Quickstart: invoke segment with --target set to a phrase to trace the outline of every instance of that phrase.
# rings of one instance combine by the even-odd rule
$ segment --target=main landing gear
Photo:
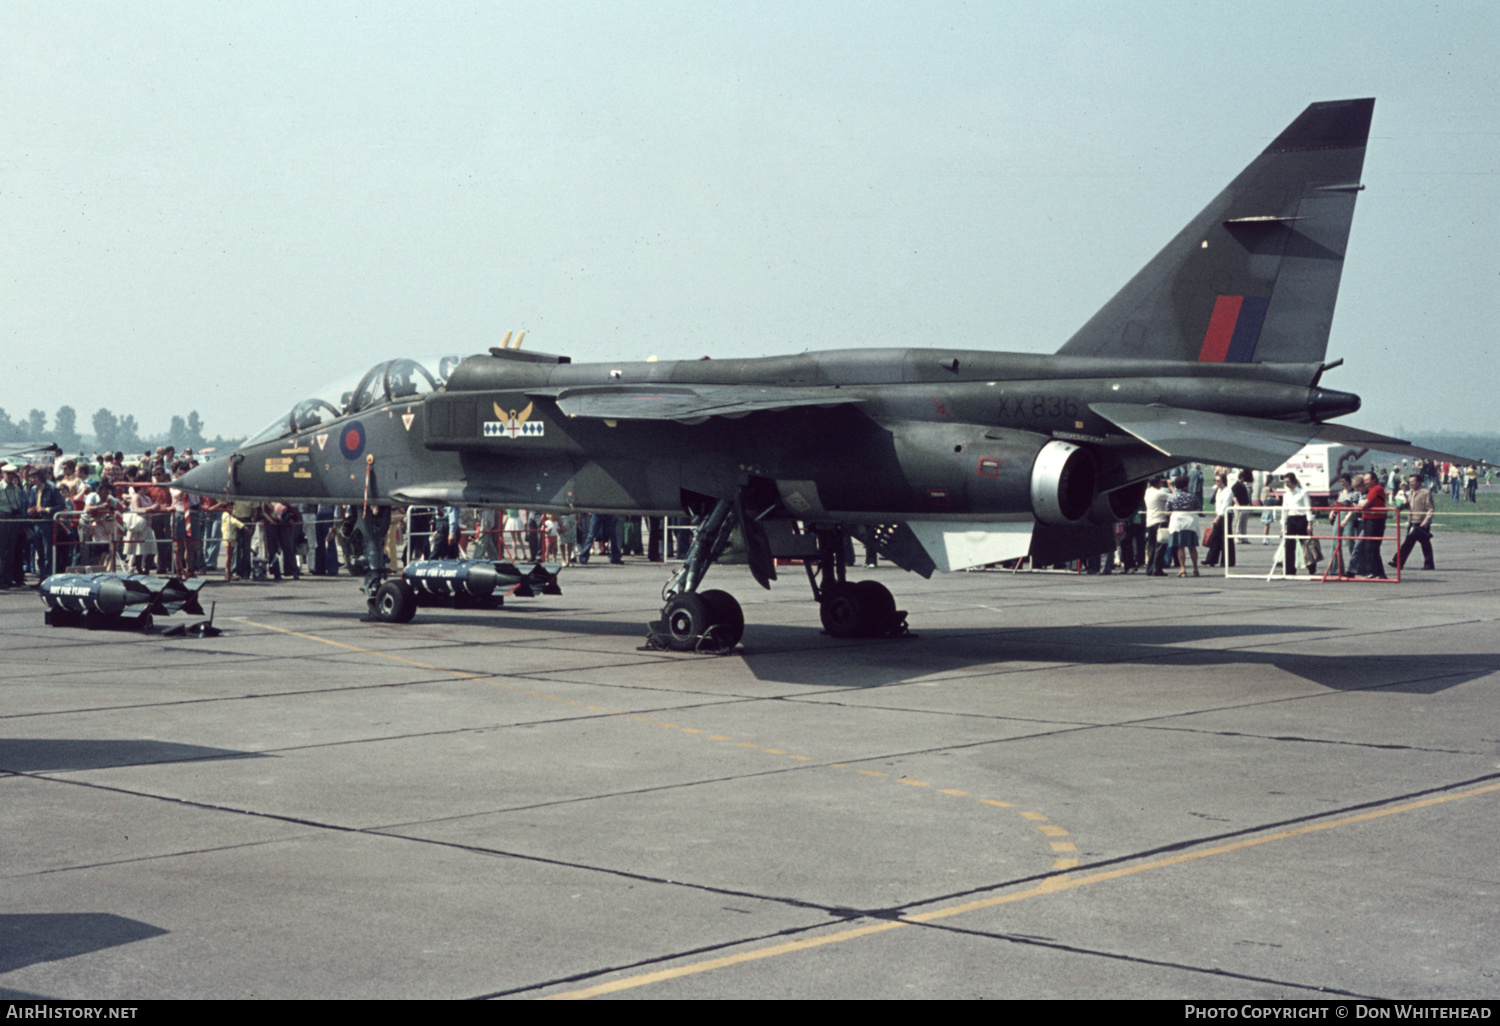
[[[810,560],[804,563],[815,600],[819,602],[821,620],[826,632],[833,637],[844,638],[897,636],[907,633],[906,612],[896,609],[894,597],[884,585],[869,579],[853,582],[845,580],[845,532],[841,529],[817,530],[819,557],[816,563]]]
[[[743,526],[753,575],[765,587],[775,572],[764,527],[735,499],[721,499],[699,523],[697,534],[681,568],[663,589],[664,604],[660,620],[648,624],[647,648],[726,655],[738,644],[744,632],[744,617],[740,604],[724,590],[696,591],[699,582],[728,545],[731,530],[737,521]],[[816,528],[817,558],[803,560],[826,634],[839,638],[888,637],[907,634],[906,612],[898,609],[888,588],[872,579],[853,582],[845,580],[847,532],[841,527]]]

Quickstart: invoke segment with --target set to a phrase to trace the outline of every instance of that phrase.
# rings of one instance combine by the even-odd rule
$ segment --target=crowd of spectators
[[[644,556],[655,562],[685,554],[685,519],[640,517],[618,517],[605,514],[553,514],[516,508],[396,507],[390,517],[384,552],[389,567],[420,559],[464,559],[587,566],[591,555],[606,556],[611,563],[621,563],[626,555]],[[229,580],[298,578],[304,571],[314,576],[335,576],[341,571],[363,575],[368,563],[360,533],[360,507],[343,505],[290,506],[279,503],[230,503],[224,512],[225,576]]]
[[[122,451],[0,466],[0,588],[23,586],[28,572],[40,580],[57,569],[86,565],[187,574],[194,571],[194,553],[202,550],[191,542],[203,534],[203,500],[171,488],[171,481],[198,464],[190,448],[178,455],[171,445],[128,459]]]
[[[172,482],[199,464],[190,448],[181,454],[168,445],[132,458],[118,452],[18,464],[0,461],[0,589],[26,585],[28,573],[35,581],[68,568],[182,576],[222,573],[227,580],[279,579],[365,572],[365,556],[357,534],[360,507],[221,501],[200,497],[172,487]],[[414,558],[464,558],[587,565],[593,553],[619,564],[625,555],[677,558],[685,551],[681,530],[669,530],[664,519],[449,507],[396,508],[387,537],[386,554],[392,567]],[[683,527],[686,519],[671,518],[672,529]]]
[[[1274,557],[1286,575],[1317,574],[1325,558],[1331,575],[1384,580],[1386,567],[1404,567],[1414,547],[1421,546],[1424,557],[1422,569],[1435,569],[1431,541],[1435,496],[1445,493],[1455,502],[1476,502],[1479,483],[1489,480],[1494,470],[1430,461],[1403,462],[1366,473],[1342,475],[1327,496],[1314,497],[1296,474],[1264,475],[1228,467],[1213,468],[1213,487],[1207,497],[1211,515],[1204,510],[1204,496],[1194,491],[1197,478],[1187,468],[1149,480],[1140,511],[1116,529],[1116,550],[1084,566],[1090,572],[1139,571],[1162,577],[1175,568],[1178,576],[1197,575],[1197,546],[1207,545],[1202,565],[1234,567],[1245,546],[1255,541],[1252,524],[1261,524],[1260,544],[1281,546]],[[1388,520],[1393,511],[1402,511],[1406,535],[1399,552],[1389,562],[1381,562]],[[1208,521],[1207,530],[1198,531],[1201,521]],[[1332,550],[1324,555],[1325,540]]]
[[[0,589],[24,585],[27,572],[39,579],[69,566],[186,576],[222,572],[227,580],[298,578],[304,571],[317,576],[365,572],[364,551],[355,545],[359,507],[216,501],[174,489],[171,482],[199,464],[192,451],[163,446],[129,460],[120,452],[0,466]],[[1151,479],[1136,515],[1116,527],[1115,548],[1083,563],[1088,572],[1199,573],[1198,548],[1206,545],[1203,566],[1234,566],[1258,518],[1262,545],[1280,544],[1284,571],[1317,573],[1324,556],[1318,521],[1344,541],[1330,545],[1330,573],[1382,579],[1381,545],[1388,511],[1410,509],[1407,540],[1397,558],[1403,564],[1415,544],[1423,547],[1425,569],[1434,568],[1430,536],[1435,495],[1476,503],[1480,469],[1429,461],[1403,464],[1343,479],[1316,515],[1306,488],[1292,475],[1264,482],[1257,495],[1252,471],[1218,467],[1212,472],[1209,527],[1199,531],[1205,501],[1203,468],[1194,466]],[[690,535],[684,518],[651,518],[451,507],[395,509],[387,537],[387,560],[394,567],[409,559],[463,558],[586,565],[595,554],[618,564],[626,554],[654,560],[682,558]]]

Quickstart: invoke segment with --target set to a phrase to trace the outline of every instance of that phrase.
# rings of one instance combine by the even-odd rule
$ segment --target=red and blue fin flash
[[[1221,295],[1217,297],[1204,338],[1198,362],[1249,363],[1253,356],[1269,303],[1269,297],[1252,297]]]

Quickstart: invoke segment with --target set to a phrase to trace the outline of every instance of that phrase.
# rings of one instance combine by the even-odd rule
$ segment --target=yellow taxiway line
[[[615,980],[589,987],[546,996],[543,1000],[580,999],[603,995],[837,943],[841,943],[910,926],[923,924],[998,906],[1046,896],[1323,831],[1340,828],[1498,791],[1500,782],[1463,791],[1311,824],[1152,860],[1132,866],[1075,876],[1064,874],[1048,877],[1029,889],[905,916],[893,920],[775,945]]]

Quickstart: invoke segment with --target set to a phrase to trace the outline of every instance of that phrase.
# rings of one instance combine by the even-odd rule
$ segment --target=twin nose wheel
[[[726,651],[738,643],[743,635],[744,619],[740,605],[729,593],[720,590],[678,594],[668,601],[662,613],[663,634],[669,648],[679,651],[696,651],[702,649]]]

